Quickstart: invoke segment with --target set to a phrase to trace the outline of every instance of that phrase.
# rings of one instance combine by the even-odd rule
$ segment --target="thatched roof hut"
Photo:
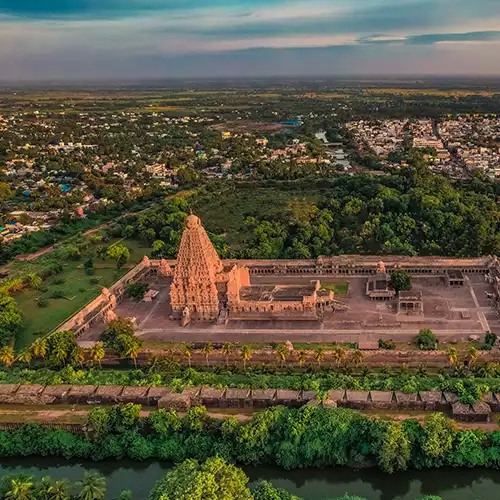
[[[300,396],[301,401],[302,399],[303,404],[305,404],[309,401],[317,399],[316,398],[316,391],[310,391],[312,390],[306,391],[308,390],[303,390]]]
[[[97,386],[91,385],[73,385],[68,392],[67,397],[68,403],[73,404],[87,404],[97,389]]]
[[[183,389],[182,394],[187,396],[190,398],[190,402],[192,406],[200,405],[201,401],[199,396],[201,391],[201,387],[187,387]]]
[[[369,396],[369,408],[378,409],[391,409],[396,406],[395,402],[393,398],[393,391],[370,391]]]
[[[442,391],[420,391],[419,395],[423,405],[424,410],[429,411],[443,411],[447,409],[449,405],[444,398]]]
[[[39,404],[48,404],[53,403],[55,398],[47,396],[45,397],[42,396],[43,386],[39,384],[29,384],[25,385],[20,385],[16,392],[11,394],[10,396],[3,396],[3,402],[9,404],[18,404],[22,405]]]
[[[16,393],[20,386],[19,384],[0,384],[0,403],[9,403],[12,398],[12,396]]]
[[[148,406],[156,406],[159,400],[164,397],[173,392],[172,391],[172,390],[166,387],[150,387],[148,390],[147,394]]]
[[[276,405],[281,405],[293,407],[299,407],[303,404],[300,398],[300,391],[280,389],[279,388],[276,392],[274,403]]]
[[[251,392],[250,389],[245,389],[227,388],[225,395],[225,407],[230,408],[249,408],[253,405],[250,397]]]
[[[42,395],[53,398],[55,403],[61,403],[66,402],[68,393],[72,386],[70,385],[49,385],[44,388]]]
[[[369,391],[355,391],[347,390],[346,393],[346,400],[345,404],[348,408],[359,409],[365,409],[369,407]]]
[[[207,387],[201,389],[199,397],[201,404],[209,408],[220,408],[226,405],[225,397],[226,389],[224,388],[220,389]]]
[[[174,409],[178,411],[186,411],[191,405],[191,401],[189,396],[182,393],[171,393],[161,398],[158,402],[158,408],[170,409]]]
[[[345,390],[329,390],[327,394],[327,399],[333,401],[339,405],[343,405],[345,404],[346,392]]]
[[[422,401],[420,399],[418,393],[409,393],[409,394],[399,391],[395,391],[394,395],[397,405],[398,409],[423,410],[424,406]]]
[[[126,403],[130,402],[146,406],[149,405],[149,400],[148,395],[149,387],[139,386],[125,386],[122,391],[120,395],[117,396],[118,401],[122,403]]]
[[[445,400],[448,405],[452,405],[457,402],[458,402],[458,395],[454,393],[450,392],[443,392],[443,396]]]
[[[478,401],[472,405],[462,403],[458,401],[452,405],[453,418],[460,421],[471,422],[490,422],[491,409],[488,404],[482,401]]]
[[[252,405],[256,408],[265,408],[273,405],[276,393],[276,389],[253,389],[251,393]]]
[[[95,393],[92,397],[92,401],[96,403],[111,404],[115,404],[120,402],[119,398],[123,390],[123,386],[99,386]]]

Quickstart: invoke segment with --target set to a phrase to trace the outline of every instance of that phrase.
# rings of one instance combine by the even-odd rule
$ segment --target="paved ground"
[[[181,341],[205,341],[209,339],[215,342],[265,342],[273,339],[277,341],[316,342],[375,340],[385,337],[400,341],[410,340],[422,328],[430,328],[443,340],[466,340],[470,334],[481,335],[488,330],[500,332],[500,322],[497,312],[491,308],[485,292],[492,292],[492,287],[486,283],[482,275],[469,275],[464,287],[453,288],[445,286],[442,280],[432,277],[412,278],[413,290],[422,291],[424,299],[424,314],[396,314],[394,302],[370,301],[364,294],[367,277],[349,277],[349,291],[347,295],[337,297],[348,305],[347,311],[325,314],[324,321],[271,321],[267,320],[241,321],[231,321],[226,325],[196,322],[182,329],[178,322],[170,319],[169,291],[170,279],[159,278],[150,285],[160,292],[155,301],[148,303],[143,302],[137,303],[126,299],[118,305],[116,312],[119,317],[135,317],[139,333],[144,340]],[[252,283],[261,284],[283,283],[305,284],[311,281],[311,277],[252,276]],[[80,340],[89,341],[98,339],[105,325],[97,325],[82,336]],[[346,280],[325,276],[323,283]],[[470,313],[470,318],[464,319],[462,312]]]

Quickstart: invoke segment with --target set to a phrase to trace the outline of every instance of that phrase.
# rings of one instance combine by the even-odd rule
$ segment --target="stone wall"
[[[68,385],[43,386],[38,384],[25,385],[12,384],[0,384],[0,404],[27,405],[75,404],[108,405],[130,402],[153,408],[174,408],[181,411],[193,406],[202,404],[208,408],[225,408],[258,409],[281,405],[298,407],[308,404],[317,404],[315,391],[272,389],[250,389],[195,387],[185,388],[182,393],[176,393],[165,387]],[[426,391],[408,394],[397,391],[368,391],[329,390],[324,404],[361,410],[385,410],[406,411],[410,410],[429,411],[450,411],[457,408],[458,399],[455,393],[436,391]],[[500,412],[500,394],[489,392],[484,395],[480,405],[467,405],[467,413],[472,420],[489,419],[490,412]],[[464,404],[459,407],[464,413]]]

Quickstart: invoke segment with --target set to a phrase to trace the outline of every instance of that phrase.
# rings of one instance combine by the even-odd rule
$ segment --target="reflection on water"
[[[500,471],[480,469],[448,469],[413,471],[392,475],[384,474],[376,469],[365,469],[359,470],[343,468],[305,469],[290,471],[272,467],[249,467],[244,469],[253,483],[261,478],[271,481],[275,486],[284,488],[308,500],[321,500],[346,494],[362,496],[370,500],[413,500],[426,494],[439,495],[445,500],[493,500],[500,497]],[[28,458],[20,460],[3,460],[0,469],[0,474],[15,472],[26,472],[39,477],[49,475],[55,478],[66,477],[73,481],[81,479],[85,470],[98,470],[108,478],[108,499],[115,498],[125,488],[133,491],[135,500],[147,500],[150,489],[172,466],[167,462],[150,462],[139,463],[126,460],[113,462],[81,462],[42,458]]]

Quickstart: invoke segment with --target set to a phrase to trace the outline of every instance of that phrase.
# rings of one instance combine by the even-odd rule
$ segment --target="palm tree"
[[[477,349],[473,346],[471,346],[467,354],[466,361],[467,361],[469,366],[472,366],[475,361],[477,360],[478,356]]]
[[[104,358],[105,354],[104,346],[103,342],[96,342],[92,347],[90,350],[89,355],[92,364],[98,363],[100,367],[101,365],[101,360]]]
[[[33,356],[31,351],[28,349],[19,354],[17,358],[18,361],[26,363],[27,363],[29,367]]]
[[[34,289],[38,289],[42,283],[42,279],[40,276],[35,273],[31,273],[26,276],[26,278],[27,282],[29,287],[30,287]]]
[[[191,359],[192,353],[191,348],[189,345],[185,345],[184,348],[183,353],[183,357],[187,359],[189,367],[191,367]]]
[[[306,359],[306,355],[305,351],[302,350],[297,353],[297,356],[299,367],[302,367]]]
[[[321,365],[321,363],[325,356],[325,349],[322,347],[318,347],[314,352],[314,356],[316,360],[318,363],[318,367],[322,366]]]
[[[251,359],[253,352],[249,345],[243,345],[240,351],[240,355],[243,361],[244,370],[245,368],[246,370],[246,362],[251,360]]]
[[[71,354],[71,363],[77,366],[83,366],[83,365],[85,361],[85,352],[83,348],[79,346],[76,346],[73,350]]]
[[[64,346],[60,344],[57,344],[53,352],[54,359],[58,365],[62,365],[65,361],[68,356],[68,354]]]
[[[227,342],[225,343],[224,343],[222,347],[222,352],[224,356],[225,354],[226,360],[226,368],[230,367],[229,366],[229,357],[231,354],[233,350],[233,346],[231,343]]]
[[[31,478],[27,480],[19,479],[12,479],[10,483],[10,487],[8,492],[6,493],[5,498],[7,500],[32,500],[32,491],[34,483]]]
[[[138,342],[133,338],[132,337],[130,341],[125,347],[125,349],[123,353],[123,357],[128,358],[133,360],[135,368],[137,368],[137,359],[139,355],[141,346],[139,342]]]
[[[456,348],[452,347],[450,347],[447,353],[448,361],[451,367],[455,367],[458,363],[458,356]]]
[[[70,484],[68,480],[56,480],[49,486],[47,490],[48,496],[48,500],[70,500]]]
[[[417,374],[420,376],[425,377],[427,374],[427,368],[425,364],[421,363],[420,363],[417,368]]]
[[[338,368],[340,365],[343,361],[345,357],[346,351],[344,347],[340,346],[335,346],[333,350],[333,356],[336,362]]]
[[[34,357],[39,357],[43,359],[45,358],[47,351],[47,343],[45,339],[37,339],[36,341],[31,344],[30,349]]]
[[[15,358],[13,348],[10,346],[5,346],[1,348],[0,349],[0,363],[1,363],[7,367],[11,367],[14,362]]]
[[[202,351],[205,355],[207,368],[209,365],[209,356],[213,350],[213,346],[211,341],[210,341],[203,347]]]
[[[81,487],[81,490],[77,498],[80,500],[102,500],[106,493],[106,481],[105,477],[98,473],[93,471],[88,471],[90,472],[85,472],[84,476],[83,481],[78,483],[79,487]]]
[[[364,356],[363,352],[358,349],[356,349],[350,353],[349,359],[352,364],[356,367],[363,361],[364,357]]]
[[[276,355],[278,359],[281,363],[281,367],[283,367],[285,363],[286,359],[288,355],[288,349],[286,345],[284,344],[280,344],[276,350]]]

